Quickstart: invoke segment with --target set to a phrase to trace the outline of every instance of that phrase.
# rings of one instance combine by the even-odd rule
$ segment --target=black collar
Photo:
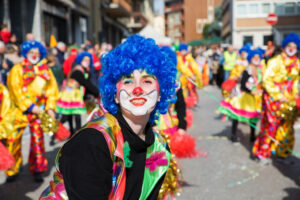
[[[148,122],[145,128],[145,141],[144,141],[136,134],[133,131],[124,118],[120,110],[114,115],[118,121],[120,125],[124,140],[124,141],[128,141],[130,148],[137,152],[143,151],[144,150],[148,147],[154,143],[154,135],[151,124]]]

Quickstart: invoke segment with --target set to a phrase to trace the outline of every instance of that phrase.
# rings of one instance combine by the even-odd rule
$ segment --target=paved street
[[[194,123],[188,132],[197,138],[197,146],[200,152],[207,152],[207,157],[203,157],[189,160],[189,159],[179,161],[185,179],[190,185],[183,187],[182,194],[176,199],[199,200],[261,200],[293,200],[300,199],[300,159],[294,157],[295,165],[287,165],[274,160],[272,164],[267,166],[263,166],[256,162],[249,159],[249,135],[250,129],[247,125],[239,124],[239,129],[238,134],[241,139],[240,143],[233,145],[226,137],[230,132],[231,121],[222,122],[220,115],[215,112],[219,104],[202,90],[199,91],[200,101],[198,107],[194,109]],[[5,180],[4,172],[0,174],[0,200],[19,200],[38,199],[38,196],[48,183],[54,170],[54,160],[56,153],[61,145],[60,143],[53,147],[49,147],[49,138],[46,138],[46,146],[50,169],[47,173],[47,177],[42,185],[34,183],[32,178],[27,169],[27,160],[29,149],[29,134],[27,133],[23,139],[24,147],[23,151],[25,160],[23,171],[17,182],[9,184],[3,184]],[[296,140],[295,151],[300,153],[300,126],[296,123]],[[221,99],[220,91],[216,87],[208,86],[204,90],[211,93],[219,99]]]

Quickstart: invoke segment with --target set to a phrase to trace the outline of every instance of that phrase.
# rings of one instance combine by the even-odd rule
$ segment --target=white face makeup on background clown
[[[297,46],[294,42],[290,42],[284,49],[287,55],[291,57],[292,56],[294,56],[297,52]]]
[[[84,68],[88,68],[90,65],[90,58],[87,56],[86,56],[82,59],[81,64]]]
[[[40,53],[38,48],[32,48],[34,49],[30,49],[27,54],[27,58],[28,60],[31,64],[35,64],[39,62],[40,60]]]
[[[245,51],[242,51],[241,53],[241,57],[244,59],[246,59],[248,55],[249,54]]]
[[[261,59],[259,55],[257,54],[253,56],[251,60],[251,63],[256,66],[260,65],[261,61]]]
[[[117,89],[116,100],[115,98],[117,104],[120,104],[121,110],[126,111],[130,113],[135,116],[143,116],[151,113],[154,109],[159,99],[159,84],[155,76],[147,74],[145,71],[138,70],[134,70],[132,74],[128,76],[124,76],[117,84]]]

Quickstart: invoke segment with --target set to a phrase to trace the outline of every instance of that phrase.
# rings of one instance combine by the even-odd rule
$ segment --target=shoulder
[[[92,128],[86,128],[81,130],[64,145],[62,149],[63,153],[65,156],[73,154],[76,154],[81,155],[87,153],[92,153],[96,151],[107,151],[109,154],[109,150],[105,139],[103,135],[99,130]]]

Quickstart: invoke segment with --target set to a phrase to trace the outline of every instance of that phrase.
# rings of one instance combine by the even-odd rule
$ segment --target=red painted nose
[[[133,94],[137,96],[141,95],[143,93],[143,89],[141,87],[137,87],[133,89]]]

